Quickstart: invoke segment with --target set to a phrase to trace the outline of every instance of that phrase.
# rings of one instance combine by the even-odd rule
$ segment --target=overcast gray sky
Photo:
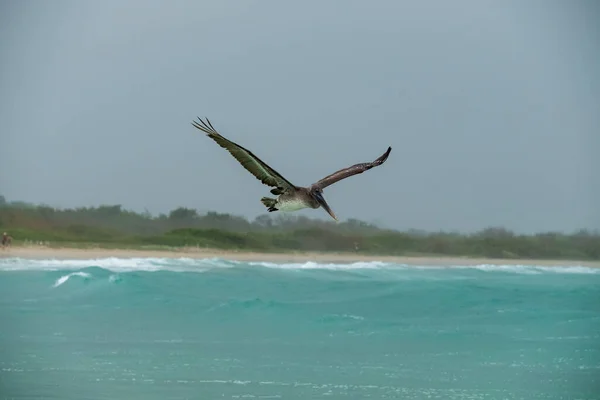
[[[600,4],[595,1],[523,0],[327,1],[64,1],[2,1],[0,7],[0,193],[8,198],[65,207],[120,204],[129,209],[159,213],[180,206],[238,214],[252,218],[266,212],[259,199],[270,191],[247,172],[225,151],[189,124],[197,116],[207,116],[222,134],[248,148],[297,185],[307,185],[340,168],[377,158],[390,144],[394,149],[385,165],[327,188],[324,195],[340,219],[357,218],[393,228],[471,231],[498,225],[522,232],[600,228],[600,27]],[[329,219],[323,210],[305,210],[300,214]]]

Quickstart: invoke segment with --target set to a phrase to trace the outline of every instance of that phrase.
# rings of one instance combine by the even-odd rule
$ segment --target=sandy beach
[[[397,256],[380,256],[353,254],[303,252],[299,253],[268,253],[225,251],[214,249],[143,250],[125,249],[104,249],[98,248],[90,249],[72,248],[16,247],[0,250],[0,258],[14,257],[32,259],[94,259],[115,257],[116,258],[192,258],[196,259],[209,258],[218,258],[241,261],[263,261],[280,263],[291,262],[315,262],[348,263],[366,261],[375,261],[390,262],[409,265],[430,266],[443,265],[447,266],[458,265],[523,265],[600,267],[600,261],[552,260],[472,258],[464,257],[419,257]]]

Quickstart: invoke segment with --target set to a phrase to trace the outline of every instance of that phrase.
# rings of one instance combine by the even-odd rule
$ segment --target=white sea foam
[[[63,284],[68,281],[71,277],[76,276],[85,278],[89,278],[90,274],[83,272],[74,272],[63,276],[56,280],[55,284],[52,286],[57,287]]]
[[[345,263],[319,263],[311,261],[302,263],[283,263],[261,262],[247,262],[246,264],[253,266],[257,266],[270,268],[289,269],[320,269],[341,270],[364,269],[377,269],[392,268],[398,264],[380,262],[380,261]]]
[[[557,273],[574,274],[596,274],[600,273],[600,268],[580,266],[547,266],[525,265],[504,265],[482,264],[481,265],[469,266],[460,266],[457,268],[472,268],[483,271],[490,272],[507,272],[523,274]]]
[[[496,265],[492,264],[435,266],[398,264],[379,261],[344,263],[320,263],[313,261],[290,263],[256,262],[246,262],[213,258],[202,259],[184,258],[119,258],[112,257],[95,259],[48,259],[0,258],[0,271],[38,271],[77,270],[90,267],[97,267],[117,273],[137,271],[155,272],[160,271],[185,272],[203,272],[211,269],[244,267],[248,266],[288,270],[371,270],[404,271],[419,270],[423,271],[434,270],[470,269],[485,272],[499,272],[521,274],[540,274],[544,273],[565,274],[600,274],[600,268],[581,266],[548,266],[526,265]]]
[[[213,268],[225,268],[235,266],[234,262],[218,259],[164,258],[125,258],[107,257],[109,258],[87,259],[40,259],[8,258],[0,259],[0,271],[5,270],[44,270],[48,271],[67,270],[78,270],[84,268],[97,267],[114,272],[123,272],[142,271],[151,272],[162,271],[185,272],[189,271],[200,272]]]

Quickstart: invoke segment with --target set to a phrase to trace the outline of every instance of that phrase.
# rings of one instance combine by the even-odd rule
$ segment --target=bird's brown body
[[[307,187],[299,187],[293,184],[247,149],[225,138],[216,131],[208,119],[204,122],[199,118],[199,123],[193,120],[192,125],[205,133],[219,145],[229,151],[238,162],[264,184],[273,187],[271,191],[272,195],[278,195],[277,199],[264,197],[260,200],[267,208],[269,212],[281,210],[291,212],[306,208],[316,209],[322,206],[336,221],[337,218],[323,197],[322,192],[324,188],[350,176],[362,173],[385,162],[391,151],[391,147],[388,147],[387,151],[373,162],[361,163],[352,166],[335,172]]]
[[[275,206],[278,210],[291,212],[306,208],[311,208],[316,209],[321,206],[311,193],[310,189],[302,187],[298,187],[294,190],[286,191],[277,198]]]

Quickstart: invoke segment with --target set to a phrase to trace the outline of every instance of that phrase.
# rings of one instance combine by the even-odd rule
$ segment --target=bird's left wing
[[[388,147],[387,151],[382,155],[378,158],[372,162],[362,163],[356,164],[347,168],[337,171],[320,180],[313,185],[322,189],[348,177],[358,174],[362,173],[372,168],[380,165],[384,163],[387,159],[391,151],[391,147]]]

